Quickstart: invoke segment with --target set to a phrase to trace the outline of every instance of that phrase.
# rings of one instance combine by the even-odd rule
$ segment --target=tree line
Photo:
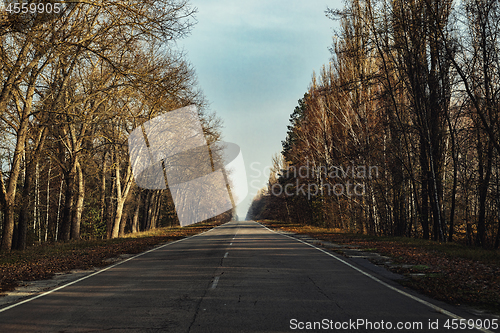
[[[175,41],[188,35],[193,26],[195,10],[187,0],[91,0],[65,3],[59,13],[38,11],[15,14],[4,10],[0,14],[0,219],[1,250],[24,249],[29,244],[82,238],[117,237],[125,233],[151,229],[161,225],[177,225],[178,221],[169,190],[144,190],[135,185],[129,160],[127,139],[130,132],[148,120],[170,110],[193,104],[198,106],[205,135],[209,143],[220,139],[220,121],[206,110],[204,98],[197,85],[194,71],[181,52],[175,50]],[[27,4],[51,2],[30,0]]]
[[[292,114],[282,154],[273,158],[273,166],[267,187],[256,196],[249,211],[249,218],[276,219],[372,234],[417,237],[439,241],[459,241],[472,245],[498,248],[500,244],[500,64],[499,60],[500,36],[500,10],[498,0],[347,0],[342,10],[327,9],[327,16],[341,23],[331,47],[332,56],[328,66],[324,66],[318,76],[314,75],[308,90]],[[347,193],[348,181],[352,188],[358,186],[358,192]],[[370,167],[376,167],[377,173],[367,174]]]

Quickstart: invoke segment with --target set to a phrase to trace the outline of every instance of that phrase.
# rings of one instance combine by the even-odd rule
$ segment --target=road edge
[[[427,301],[393,286],[385,282],[369,273],[354,265],[350,263],[336,255],[307,242],[289,235],[275,231],[260,223],[256,221],[252,221],[273,233],[289,238],[304,244],[317,250],[324,253],[340,262],[345,265],[366,276],[384,286],[398,293],[422,304],[438,312],[446,315],[454,319],[461,320],[466,320],[466,319],[440,307]],[[495,332],[482,328],[476,326],[475,329],[485,333],[493,333]]]

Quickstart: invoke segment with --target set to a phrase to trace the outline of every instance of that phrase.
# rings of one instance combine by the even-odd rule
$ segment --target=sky
[[[178,46],[185,51],[196,72],[199,85],[209,103],[209,110],[215,112],[223,121],[223,140],[240,146],[247,174],[248,196],[237,206],[237,213],[240,219],[244,219],[253,198],[259,189],[265,186],[273,155],[282,152],[281,141],[285,140],[290,115],[308,88],[314,72],[319,73],[323,65],[327,65],[331,55],[328,48],[332,45],[333,30],[338,23],[327,18],[324,11],[328,8],[342,8],[342,0],[248,0],[244,1],[224,0],[191,0],[191,4],[198,9],[196,16],[197,22],[190,36],[178,42]]]

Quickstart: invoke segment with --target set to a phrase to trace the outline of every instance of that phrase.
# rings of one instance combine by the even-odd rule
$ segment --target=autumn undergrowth
[[[392,237],[374,236],[347,232],[337,229],[310,226],[265,220],[260,222],[271,228],[284,230],[300,234],[305,234],[317,239],[359,248],[364,251],[380,253],[391,258],[394,264],[387,268],[406,277],[400,281],[403,285],[417,290],[431,297],[453,304],[465,304],[500,314],[500,251],[466,246],[458,243],[443,243],[427,240],[402,237]]]
[[[56,273],[106,266],[111,263],[106,259],[117,257],[122,254],[135,254],[140,253],[157,245],[183,238],[205,231],[222,223],[217,221],[194,224],[186,227],[160,228],[145,232],[129,234],[122,238],[103,240],[84,240],[50,243],[32,246],[23,251],[0,252],[0,293],[14,289],[22,281],[30,281],[50,278]]]

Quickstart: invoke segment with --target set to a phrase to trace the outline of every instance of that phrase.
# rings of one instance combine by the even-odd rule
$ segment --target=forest
[[[248,213],[248,219],[267,219],[334,228],[345,231],[375,235],[415,237],[443,242],[459,242],[472,246],[498,249],[500,242],[500,64],[500,3],[493,0],[347,0],[342,10],[328,9],[325,14],[340,25],[333,38],[330,62],[314,75],[308,89],[291,115],[281,154],[274,156],[268,184],[254,199]]]
[[[134,232],[179,224],[169,190],[141,190],[134,182],[129,160],[127,139],[131,132],[145,122],[168,111],[189,105],[197,106],[206,140],[209,144],[219,141],[221,134],[221,120],[208,110],[206,101],[197,84],[195,72],[183,53],[177,50],[175,42],[189,35],[196,21],[194,17],[196,10],[187,0],[160,1],[156,0],[94,0],[60,3],[59,8],[49,6],[53,1],[28,1],[26,6],[16,9],[8,0],[0,13],[0,209],[1,250],[22,249],[34,244],[77,239],[116,238],[128,232]],[[229,211],[218,219],[231,219]]]

